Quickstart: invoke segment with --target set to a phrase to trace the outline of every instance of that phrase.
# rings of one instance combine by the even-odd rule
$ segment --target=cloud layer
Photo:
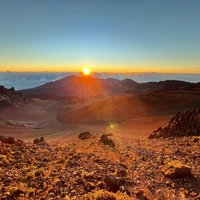
[[[15,87],[17,90],[31,88],[39,86],[48,82],[57,80],[70,75],[75,74],[77,73],[23,73],[17,73],[3,72],[1,73],[0,74],[0,85],[3,85],[8,88],[13,87]],[[136,81],[142,83],[140,82],[145,82],[171,80],[181,80],[191,82],[199,82],[200,80],[200,74],[172,74],[150,73],[135,73],[125,74],[103,73],[95,73],[94,76],[100,78],[113,78],[121,80],[124,79],[128,78]]]

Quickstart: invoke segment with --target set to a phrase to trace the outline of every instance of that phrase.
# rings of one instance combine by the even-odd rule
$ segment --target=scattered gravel
[[[101,196],[103,200],[102,194],[112,199],[181,199],[200,199],[200,153],[199,149],[200,141],[200,137],[196,136],[176,138],[157,139],[147,140],[149,139],[138,140],[117,136],[113,136],[115,140],[115,148],[99,143],[100,135],[86,140],[81,140],[78,138],[69,138],[64,145],[57,145],[49,144],[42,138],[35,140],[34,144],[29,144],[22,141],[8,140],[0,140],[0,199],[8,200],[19,199],[94,199]],[[169,162],[178,162],[191,168],[191,175],[179,178],[174,178],[165,176],[162,170]]]

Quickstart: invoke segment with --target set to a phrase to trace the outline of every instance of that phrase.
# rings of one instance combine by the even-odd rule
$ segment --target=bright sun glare
[[[89,68],[84,68],[83,70],[83,74],[87,76],[88,74],[89,76],[91,72]]]

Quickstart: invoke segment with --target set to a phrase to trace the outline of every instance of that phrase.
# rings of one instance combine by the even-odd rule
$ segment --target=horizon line
[[[103,73],[112,74],[142,74],[146,73],[146,74],[150,73],[161,74],[184,74],[182,75],[186,74],[195,75],[199,74],[200,76],[200,72],[164,72],[148,71],[138,71],[122,72],[112,71],[114,72],[108,71],[104,71],[98,72],[100,71],[94,71],[96,72],[92,72],[92,74],[98,73],[103,74]],[[79,71],[47,71],[49,70],[43,71],[14,71],[8,70],[6,71],[0,71],[0,73],[79,73],[83,72],[81,70]]]

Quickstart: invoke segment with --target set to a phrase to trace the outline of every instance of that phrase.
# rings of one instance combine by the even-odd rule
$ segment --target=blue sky
[[[138,71],[179,72],[200,72],[200,1],[196,0],[150,0],[72,0],[0,0],[0,71],[10,70],[13,71],[76,71],[85,66],[89,66],[95,71]]]

